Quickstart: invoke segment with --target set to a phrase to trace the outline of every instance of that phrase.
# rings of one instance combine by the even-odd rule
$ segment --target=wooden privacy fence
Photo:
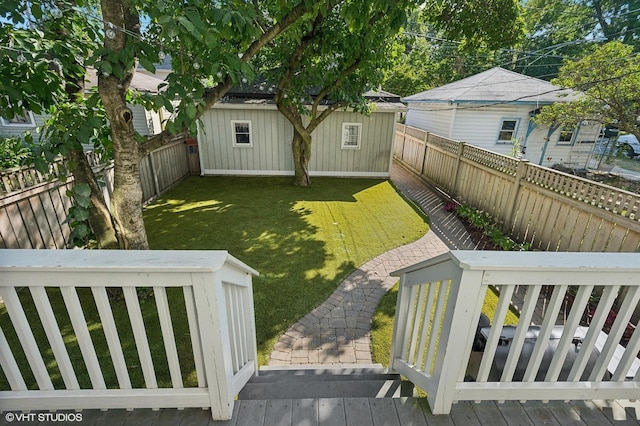
[[[43,174],[31,167],[12,169],[0,172],[0,248],[65,248],[71,229],[65,221],[71,201],[65,193],[73,187],[73,178],[61,159],[52,165],[48,174]],[[189,161],[186,147],[182,137],[152,152],[143,158],[140,164],[140,173],[144,202],[150,202],[174,184],[190,174]],[[113,166],[109,164],[100,164],[99,160],[92,152],[87,154],[102,188],[108,206],[113,188]]]
[[[625,347],[619,344],[640,299],[640,253],[562,253],[540,252],[453,251],[393,273],[401,279],[395,319],[390,369],[400,373],[427,392],[429,404],[434,414],[448,414],[453,402],[491,400],[542,400],[637,399],[640,393],[640,329],[635,328]],[[490,326],[476,334],[483,302],[492,285],[499,288],[499,298]],[[517,326],[504,326],[506,315],[515,292],[523,296]],[[619,304],[614,321],[605,327],[615,302]],[[561,309],[569,295],[573,303],[562,316]],[[543,318],[535,327],[530,326],[535,313]],[[586,312],[592,313],[585,323]]]
[[[235,396],[257,370],[257,363],[252,278],[257,272],[224,251],[121,251],[5,250],[0,257],[0,296],[4,299],[7,315],[0,330],[0,364],[7,387],[0,387],[0,411],[101,409],[168,408],[198,407],[211,408],[213,418],[217,420],[231,419]],[[119,288],[125,300],[109,298],[107,289]],[[152,289],[153,300],[139,300],[138,291]],[[161,337],[149,338],[154,329],[159,331]],[[145,326],[154,320],[160,325],[153,327]]]
[[[640,195],[530,163],[526,160],[521,160],[435,135],[416,128],[398,124],[396,130],[394,157],[414,172],[452,197],[484,211],[504,224],[504,229],[518,241],[531,243],[534,249],[556,251],[634,252],[640,250]]]

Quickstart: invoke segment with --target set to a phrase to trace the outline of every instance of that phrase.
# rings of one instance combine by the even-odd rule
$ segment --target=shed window
[[[574,127],[567,126],[563,126],[560,131],[560,133],[558,141],[558,145],[572,145],[574,138],[576,132]]]
[[[343,123],[342,128],[342,149],[359,149],[361,142],[361,137],[362,123]]]
[[[251,121],[246,121],[232,120],[233,144],[234,147],[252,147]]]
[[[502,121],[497,143],[504,143],[504,144],[508,143],[512,143],[512,140],[515,139],[517,130],[518,123],[518,119],[503,119]]]
[[[35,127],[35,121],[32,113],[24,110],[22,114],[16,114],[13,118],[9,119],[4,117],[0,117],[0,120],[3,126],[29,127]]]

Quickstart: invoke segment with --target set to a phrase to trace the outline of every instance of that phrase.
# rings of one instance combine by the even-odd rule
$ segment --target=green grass
[[[192,177],[186,180],[145,209],[144,216],[151,249],[175,249],[226,250],[261,273],[254,281],[254,292],[259,362],[264,365],[277,338],[299,318],[324,301],[346,276],[368,260],[394,247],[414,241],[428,230],[427,222],[395,190],[388,181],[363,179],[316,179],[310,188],[293,187],[289,178]],[[193,386],[196,381],[185,314],[182,307],[181,291],[168,294],[185,385]],[[108,386],[113,388],[117,383],[97,312],[88,288],[78,292]],[[152,297],[144,301],[142,309],[160,386],[170,386],[170,380],[154,302]],[[88,387],[89,383],[79,349],[58,290],[53,289],[48,292],[77,374],[81,377],[81,387]],[[124,301],[111,302],[134,386],[142,386],[142,378]],[[20,297],[29,318],[35,318],[32,328],[56,387],[63,386],[57,366],[28,291],[20,291]],[[0,324],[31,388],[35,388],[26,360],[20,349],[5,308],[0,307]],[[9,388],[6,379],[0,371],[0,390]]]
[[[295,322],[327,298],[343,279],[368,260],[392,248],[416,240],[428,230],[427,224],[404,200],[387,181],[363,179],[316,179],[310,188],[293,187],[289,178],[194,177],[187,180],[145,210],[145,221],[151,249],[224,249],[261,273],[254,279],[257,337],[260,363],[265,364],[277,338]]]

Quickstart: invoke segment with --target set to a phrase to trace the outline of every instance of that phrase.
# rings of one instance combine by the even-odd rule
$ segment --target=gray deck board
[[[309,426],[318,426],[318,399],[299,399],[292,401],[292,425]]]
[[[400,398],[394,400],[399,420],[401,425],[419,426],[428,424],[423,413],[424,407],[417,398]]]
[[[344,401],[346,424],[350,426],[371,426],[373,422],[371,411],[370,402],[369,398],[349,398]]]
[[[263,425],[266,413],[267,400],[247,400],[245,401],[237,401],[240,407],[238,412],[236,426],[254,426]]]
[[[337,426],[341,425],[354,426],[368,425],[381,426],[425,426],[446,425],[467,426],[485,425],[494,426],[531,425],[593,426],[604,425],[640,425],[640,401],[576,401],[568,403],[557,401],[546,403],[531,401],[523,404],[515,401],[507,401],[501,404],[489,400],[478,403],[463,401],[453,405],[449,415],[433,415],[425,398],[320,398],[316,399],[238,400],[234,405],[233,418],[228,421],[212,421],[210,410],[195,408],[181,410],[171,409],[152,410],[148,409],[124,410],[83,410],[82,426],[104,425],[205,426],[311,426],[324,425]],[[0,425],[12,425],[18,422],[7,422],[5,415],[0,415]],[[37,422],[20,422],[20,424],[37,424]]]
[[[478,420],[481,425],[503,426],[507,426],[506,422],[500,413],[498,407],[495,402],[491,401],[482,401],[478,403],[473,402],[472,407],[476,416],[477,416]],[[457,408],[458,404],[456,404],[452,407],[452,411]]]
[[[607,426],[613,424],[602,412],[595,404],[589,401],[573,401],[569,403],[579,414],[584,422],[589,426],[596,425],[605,425]]]
[[[269,400],[266,405],[266,413],[264,423],[265,425],[274,426],[287,426],[292,424],[292,411],[293,401],[286,399],[279,399],[275,400]]]
[[[393,399],[385,398],[381,399],[374,399],[370,400],[370,408],[374,426],[400,426],[400,421],[397,414],[394,401]]]
[[[559,425],[563,424],[556,418],[549,407],[549,406],[538,401],[532,401],[523,407],[529,418],[533,424],[538,425]]]
[[[345,415],[344,400],[341,398],[320,398],[318,401],[318,425],[335,426],[342,426],[347,424]]]
[[[470,402],[466,401],[460,401],[455,406],[455,410],[452,410],[449,417],[453,420],[453,424],[457,425],[472,426],[480,426],[481,424],[477,416],[473,407]],[[429,424],[433,424],[430,421]]]

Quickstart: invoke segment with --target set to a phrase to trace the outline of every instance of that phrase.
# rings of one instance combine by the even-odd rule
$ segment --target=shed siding
[[[291,148],[293,129],[289,122],[275,109],[268,107],[260,109],[233,109],[216,106],[203,115],[200,132],[200,153],[204,174],[216,174],[231,173],[292,175],[294,169]],[[375,113],[368,117],[353,112],[337,111],[332,114],[314,131],[311,158],[309,168],[311,173],[332,175],[349,174],[380,176],[388,175],[389,171],[395,118],[395,113]],[[252,147],[234,147],[231,120],[250,120],[252,129]],[[362,123],[361,149],[341,149],[343,122]]]

